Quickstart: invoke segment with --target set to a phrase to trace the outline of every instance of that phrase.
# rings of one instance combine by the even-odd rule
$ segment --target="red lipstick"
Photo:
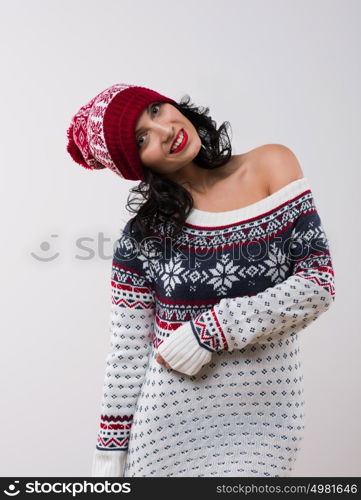
[[[179,145],[175,150],[170,152],[170,154],[175,154],[181,151],[185,146],[188,140],[188,136],[185,130],[183,129],[182,128],[180,132],[183,132],[183,139],[181,143]]]

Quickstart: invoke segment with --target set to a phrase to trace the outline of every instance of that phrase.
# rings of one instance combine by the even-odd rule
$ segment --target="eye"
[[[160,108],[160,104],[162,103],[156,103],[151,106],[151,114],[154,115],[154,111],[153,113],[154,108]],[[138,136],[137,143],[138,148],[142,147],[144,145],[144,141],[143,143],[140,143],[140,140],[144,135],[145,134]]]
[[[152,110],[156,107],[160,108],[160,103],[156,103],[152,105],[151,110],[154,111]]]

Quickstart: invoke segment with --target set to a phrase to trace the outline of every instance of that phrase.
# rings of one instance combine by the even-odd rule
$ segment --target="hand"
[[[187,321],[175,330],[158,345],[158,349],[156,357],[156,361],[168,368],[186,375],[192,376],[199,372],[203,365],[211,362],[212,353],[198,343],[192,329],[191,322]]]
[[[160,364],[166,367],[167,369],[171,369],[171,367],[164,359],[160,354],[161,353],[157,353],[156,357],[156,361]]]

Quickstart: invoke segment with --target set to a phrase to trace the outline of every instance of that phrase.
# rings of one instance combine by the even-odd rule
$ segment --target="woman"
[[[114,251],[111,281],[112,298],[110,327],[111,347],[107,357],[99,428],[91,475],[101,477],[165,476],[290,476],[304,433],[303,378],[298,334],[328,308],[335,299],[334,274],[327,240],[310,187],[294,154],[282,145],[266,145],[240,155],[232,155],[224,123],[218,130],[206,110],[179,103],[145,87],[116,84],[97,95],[74,116],[68,131],[68,151],[76,162],[90,169],[109,168],[122,178],[142,181],[133,191],[141,194],[145,200],[125,226]]]

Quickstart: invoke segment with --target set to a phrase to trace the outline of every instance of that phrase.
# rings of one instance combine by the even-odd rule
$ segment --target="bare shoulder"
[[[252,162],[258,172],[261,176],[267,186],[269,195],[288,184],[296,180],[305,177],[300,164],[296,156],[291,149],[286,146],[279,144],[267,144],[256,148],[249,152],[252,158]]]

